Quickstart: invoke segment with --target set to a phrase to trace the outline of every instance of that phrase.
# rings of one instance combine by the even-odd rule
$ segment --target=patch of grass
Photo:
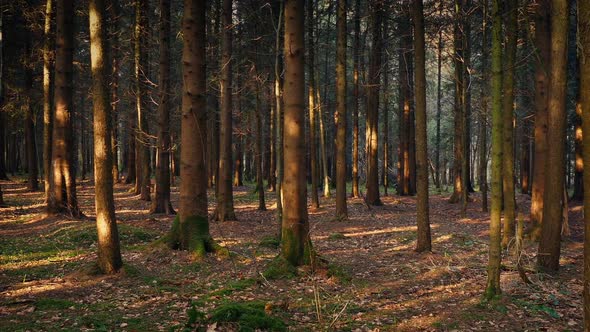
[[[271,261],[268,265],[266,269],[263,273],[263,276],[267,279],[271,280],[284,279],[289,279],[295,277],[297,274],[297,269],[291,264],[281,256],[277,256],[276,258]]]
[[[238,281],[229,282],[226,287],[220,290],[211,293],[211,295],[225,296],[229,295],[234,292],[244,290],[250,287],[256,283],[256,279],[250,278],[245,278],[247,279],[236,280]]]
[[[555,309],[547,305],[543,304],[539,304],[519,299],[513,299],[512,301],[514,304],[534,312],[544,313],[553,318],[559,318],[559,315]]]
[[[433,323],[432,322],[432,326],[438,329],[447,330],[454,330],[458,328],[459,327],[459,323],[455,322],[446,323],[438,321]]]
[[[337,232],[335,233],[331,233],[328,237],[329,240],[337,240],[346,239],[346,236],[344,234]]]
[[[247,303],[229,303],[221,305],[211,313],[210,321],[220,323],[237,323],[238,331],[247,332],[260,330],[279,331],[286,331],[287,329],[286,324],[278,318],[267,315],[264,309],[264,303],[260,302],[251,302]]]
[[[75,302],[63,299],[55,298],[43,298],[35,301],[36,308],[39,310],[63,310],[67,309],[71,307],[76,307],[77,304]]]
[[[411,232],[413,233],[409,233],[403,234],[403,237],[398,241],[402,244],[408,244],[413,242],[416,241],[417,236],[415,232]]]
[[[260,247],[263,247],[275,249],[279,248],[280,244],[280,239],[275,236],[266,236],[262,238],[259,244]]]

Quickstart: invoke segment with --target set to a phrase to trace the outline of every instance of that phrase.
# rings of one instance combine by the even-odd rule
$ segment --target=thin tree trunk
[[[232,63],[232,36],[233,32],[232,13],[232,0],[223,0],[222,17],[222,32],[221,49],[222,53],[221,64],[220,95],[221,107],[220,140],[219,159],[219,180],[217,185],[218,191],[217,213],[216,218],[220,221],[224,221],[237,220],[234,210],[232,184],[232,137],[233,133],[232,124]]]
[[[371,30],[373,39],[370,59],[369,74],[369,79],[367,91],[367,108],[366,125],[368,133],[367,138],[368,145],[367,156],[367,189],[366,200],[368,205],[382,205],[379,195],[378,170],[378,122],[379,92],[381,63],[382,41],[382,9],[380,4],[371,2],[371,13],[372,17]]]
[[[416,115],[417,177],[417,240],[416,251],[422,252],[431,250],[431,236],[429,218],[428,172],[427,136],[426,95],[425,54],[425,48],[423,4],[422,0],[414,0],[412,8],[413,12],[414,31],[415,69],[415,79]]]
[[[488,1],[484,0],[482,12],[482,56],[481,61],[482,87],[480,90],[480,97],[481,107],[479,121],[479,183],[482,199],[482,212],[488,212],[488,194],[487,171],[487,141],[488,113],[488,95],[487,90],[488,86],[488,58],[487,29]]]
[[[263,167],[262,163],[263,151],[263,141],[262,137],[263,133],[262,128],[262,114],[260,95],[260,82],[256,81],[256,107],[255,111],[256,121],[256,183],[257,181],[256,190],[258,193],[259,203],[258,210],[262,211],[266,211],[265,199],[264,192],[265,190],[263,182]]]
[[[566,83],[567,41],[567,33],[569,14],[567,0],[553,0],[551,8],[552,15],[551,20],[551,60],[549,69],[550,79],[548,94],[548,121],[547,142],[551,142],[551,149],[547,149],[546,156],[545,189],[543,207],[543,222],[537,258],[538,267],[542,270],[550,272],[559,270],[562,215],[562,192],[564,185],[565,166],[563,161],[565,156],[565,137],[566,115],[565,105]]]
[[[141,200],[150,201],[150,189],[151,185],[150,172],[150,157],[149,153],[147,113],[148,108],[146,99],[147,91],[146,81],[148,80],[148,64],[146,54],[147,44],[149,35],[148,30],[148,0],[136,0],[135,8],[135,95],[137,120],[136,141],[136,187]]]
[[[170,88],[170,0],[159,0],[160,15],[159,50],[160,59],[159,64],[159,85],[158,126],[158,136],[156,166],[156,175],[155,194],[150,213],[157,213],[174,214],[174,210],[170,201],[170,151],[171,147],[170,140],[170,97],[171,93]]]
[[[346,10],[347,12],[346,0],[338,0],[337,7],[337,48],[336,71],[336,125],[337,129],[336,138],[336,217],[339,219],[346,219],[348,215],[346,200],[346,143],[347,121],[347,109],[346,98],[347,94],[346,65],[347,38],[346,31]]]
[[[582,123],[582,130],[586,133],[590,133],[590,94],[590,2],[586,1],[578,1],[578,28],[579,44],[580,84],[580,96]],[[585,173],[583,177],[584,185],[584,271],[583,293],[584,305],[584,331],[590,331],[590,168],[586,167],[583,172]],[[586,165],[590,165],[590,135],[583,136],[583,160]]]
[[[282,228],[281,255],[290,263],[294,265],[302,265],[313,264],[313,256],[309,231],[307,207],[307,188],[305,175],[305,157],[304,94],[304,0],[285,0],[285,27],[284,36],[285,84],[286,90],[284,96],[285,100],[284,123],[285,127],[284,140],[284,161],[286,166],[284,177],[284,204]]]
[[[359,116],[359,69],[360,35],[360,0],[355,0],[354,32],[353,67],[354,102],[353,117],[353,140],[352,163],[353,161],[352,170],[352,197],[359,198],[359,164]]]
[[[502,246],[506,248],[515,235],[515,211],[514,158],[514,130],[513,126],[514,120],[514,83],[518,30],[518,24],[517,20],[518,12],[518,0],[510,0],[505,4],[506,8],[506,29],[505,58],[503,78],[503,143],[503,200],[504,214]]]
[[[112,172],[114,183],[120,183],[118,149],[118,129],[119,113],[118,105],[120,101],[119,98],[119,73],[121,61],[120,42],[119,33],[120,35],[120,28],[119,24],[120,18],[120,9],[118,1],[108,0],[107,5],[109,9],[108,13],[111,17],[110,26],[111,24],[110,39],[110,49],[112,66],[111,81],[112,128],[111,133],[112,161]]]
[[[324,197],[328,198],[331,197],[330,186],[330,181],[328,167],[328,160],[326,142],[326,132],[324,122],[324,106],[320,97],[319,89],[316,89],[316,97],[318,104],[317,108],[318,112],[320,135],[320,150],[322,162],[323,178],[323,189]],[[326,95],[323,96],[326,97]]]
[[[108,62],[106,42],[105,10],[103,0],[89,0],[89,14],[92,72],[93,85],[92,89],[94,121],[94,162],[96,221],[98,234],[98,266],[103,273],[116,273],[122,266],[118,231],[115,216],[115,209],[113,193],[111,130],[111,107],[107,84],[108,70]]]
[[[282,186],[284,174],[283,161],[284,154],[283,151],[283,127],[284,129],[283,114],[282,99],[281,90],[282,92],[280,52],[281,53],[280,41],[282,21],[284,8],[283,7],[283,3],[282,0],[279,4],[278,20],[276,28],[275,45],[274,81],[274,92],[276,112],[276,139],[275,143],[276,157],[276,212],[277,222],[279,231],[278,234],[279,238],[282,239],[283,204],[283,191]]]
[[[438,35],[437,56],[437,94],[436,125],[435,158],[436,182],[437,189],[441,190],[441,165],[440,161],[441,139],[441,119],[442,109],[441,105],[442,97],[442,88],[441,84],[442,72],[442,58],[443,40],[442,35],[443,29],[439,27]],[[440,2],[439,15],[442,15],[443,2]]]
[[[305,60],[308,68],[308,96],[309,128],[310,163],[311,175],[311,203],[315,208],[319,208],[318,185],[318,172],[316,136],[317,131],[315,113],[316,115],[316,103],[315,96],[317,87],[315,82],[314,31],[314,0],[308,0],[307,9],[308,23],[307,21],[308,33],[308,59]]]
[[[43,130],[43,172],[45,196],[46,203],[52,189],[51,185],[52,165],[52,142],[53,104],[52,91],[53,79],[52,74],[53,56],[53,47],[54,41],[52,33],[53,0],[46,0],[44,24],[43,49],[43,121],[44,125]],[[0,138],[0,152],[3,151],[2,147],[3,139]],[[1,166],[3,157],[0,153],[0,164]],[[0,130],[0,137],[3,133]]]
[[[492,115],[492,175],[491,190],[492,196],[490,222],[490,238],[489,255],[487,271],[487,282],[484,296],[489,300],[501,294],[500,280],[501,264],[501,225],[502,193],[503,127],[502,104],[502,15],[500,8],[500,0],[492,0],[492,42],[491,85]]]
[[[26,91],[29,91],[26,97],[25,129],[25,139],[28,180],[27,187],[29,191],[37,191],[39,188],[38,180],[37,151],[35,139],[35,114],[32,103],[34,98],[32,94],[33,90],[33,68],[31,63],[32,55],[31,49],[32,39],[32,34],[27,28],[27,38],[24,55],[26,58],[25,62],[24,60],[25,82]]]

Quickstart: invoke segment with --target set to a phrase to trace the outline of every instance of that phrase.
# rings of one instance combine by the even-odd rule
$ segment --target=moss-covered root
[[[229,256],[229,251],[214,241],[209,234],[209,225],[207,217],[197,216],[190,216],[181,221],[180,215],[177,215],[170,231],[161,241],[165,242],[170,248],[178,250],[188,250],[194,260],[200,260],[204,258],[207,253],[214,253],[221,257],[225,257]]]

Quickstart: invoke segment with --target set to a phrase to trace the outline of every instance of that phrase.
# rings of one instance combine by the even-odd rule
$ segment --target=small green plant
[[[346,270],[341,266],[334,264],[329,264],[328,267],[328,277],[331,277],[337,280],[338,282],[343,283],[350,283],[352,279],[352,278],[347,270]]]
[[[36,301],[36,305],[37,309],[42,310],[64,310],[76,305],[76,303],[68,300],[55,298],[43,298]]]
[[[235,291],[239,291],[244,290],[250,287],[256,283],[256,279],[250,278],[245,278],[247,279],[243,279],[228,283],[228,285],[224,288],[214,292],[210,294],[213,295],[217,295],[224,296],[229,295]]]

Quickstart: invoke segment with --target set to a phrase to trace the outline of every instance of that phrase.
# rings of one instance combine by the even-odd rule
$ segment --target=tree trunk
[[[169,246],[175,249],[188,250],[194,259],[200,259],[208,252],[220,249],[212,240],[209,231],[207,204],[207,178],[205,158],[206,126],[207,122],[206,103],[206,72],[205,68],[206,60],[205,50],[206,46],[205,30],[205,2],[185,0],[182,24],[182,30],[184,38],[182,61],[183,83],[181,125],[181,174],[179,211],[167,239]]]
[[[546,154],[545,191],[543,205],[543,220],[537,260],[538,266],[541,270],[550,272],[558,270],[559,266],[563,199],[562,194],[564,183],[565,166],[563,161],[565,156],[565,137],[566,115],[565,102],[566,80],[567,44],[567,33],[569,14],[567,0],[553,0],[551,8],[552,15],[551,20],[551,60],[549,69],[550,77],[548,96],[548,122],[547,141],[552,143],[551,149],[547,149]]]
[[[170,0],[160,0],[159,5],[160,9],[159,56],[160,54],[159,81],[160,95],[158,109],[158,130],[156,170],[155,196],[152,205],[150,213],[157,213],[174,214],[174,210],[170,201],[170,152],[171,148],[170,139],[170,97],[171,93],[170,88]]]
[[[417,176],[417,240],[416,251],[422,252],[431,250],[431,236],[429,218],[428,174],[427,135],[426,94],[425,51],[424,23],[423,4],[422,0],[414,0],[412,8],[413,10],[414,34],[415,66],[415,78],[416,116]]]
[[[482,197],[482,212],[488,212],[488,194],[487,171],[487,166],[488,162],[487,157],[487,141],[488,113],[488,81],[489,73],[488,66],[487,29],[488,1],[484,0],[482,18],[482,55],[481,62],[482,84],[480,97],[481,107],[479,121],[479,136],[479,184]]]
[[[455,7],[454,30],[453,36],[454,44],[454,54],[453,58],[454,66],[455,95],[454,104],[454,139],[453,152],[454,156],[453,165],[453,193],[449,200],[450,203],[456,203],[462,201],[465,188],[465,184],[463,181],[463,163],[466,151],[464,137],[465,137],[464,116],[465,93],[464,95],[465,76],[464,73],[465,69],[464,54],[464,10],[463,5],[465,0],[455,0]]]
[[[441,187],[441,165],[440,161],[441,139],[441,119],[442,109],[441,105],[442,97],[442,88],[441,84],[442,72],[442,59],[443,39],[442,37],[443,29],[439,28],[438,34],[437,57],[437,93],[436,126],[435,160],[436,182],[437,189],[440,191]],[[440,2],[439,14],[442,15],[443,3],[444,2]]]
[[[72,0],[57,0],[56,49],[55,102],[56,106],[52,140],[53,145],[52,154],[52,160],[54,173],[53,178],[53,192],[48,201],[48,212],[57,213],[68,211],[70,215],[77,218],[83,216],[78,207],[78,202],[76,192],[76,183],[73,153],[72,110],[73,103],[72,99],[73,91],[72,75],[73,69],[73,23],[74,13]]]
[[[285,7],[284,55],[285,63],[285,86],[286,90],[284,96],[285,101],[284,120],[284,161],[287,166],[284,171],[284,181],[283,185],[284,203],[282,226],[281,254],[283,258],[293,265],[302,265],[313,264],[313,256],[309,231],[307,207],[307,192],[305,164],[304,83],[304,0],[285,0]]]
[[[24,82],[27,93],[26,100],[25,125],[24,123],[27,168],[28,178],[27,185],[27,189],[31,191],[36,191],[39,189],[38,178],[37,155],[35,132],[35,114],[32,103],[34,98],[33,93],[33,67],[31,61],[33,55],[31,51],[32,37],[32,32],[27,29],[27,38],[24,52],[24,56],[26,59],[23,64],[25,73]]]
[[[534,140],[534,162],[531,204],[531,225],[530,236],[532,240],[538,241],[541,234],[541,227],[543,219],[546,164],[548,119],[547,98],[548,94],[549,76],[547,70],[549,66],[551,57],[550,48],[551,43],[550,18],[550,0],[539,0],[536,8],[535,17],[535,45],[537,49],[536,55],[535,88],[535,117]]]
[[[258,211],[266,211],[265,200],[265,188],[263,182],[263,167],[262,163],[263,151],[263,141],[262,134],[263,136],[262,123],[262,113],[260,95],[260,83],[258,80],[256,83],[256,110],[255,108],[256,123],[256,183],[257,181],[256,190],[258,193],[259,202]]]
[[[315,96],[317,87],[315,82],[314,31],[314,0],[309,0],[307,6],[307,12],[308,20],[307,24],[308,30],[308,58],[306,62],[308,69],[308,96],[309,128],[309,135],[310,157],[309,161],[311,173],[311,203],[314,208],[319,208],[318,185],[318,181],[319,177],[318,172],[317,154],[316,135],[317,131],[315,113],[316,115],[316,103]]]
[[[354,105],[353,114],[353,140],[352,163],[353,161],[352,170],[352,197],[356,198],[360,197],[359,192],[359,173],[358,175],[359,167],[359,153],[358,149],[359,145],[359,72],[360,32],[360,0],[355,0],[354,32],[353,64]]]
[[[112,158],[112,172],[114,183],[120,183],[118,150],[119,150],[118,138],[119,108],[118,110],[119,98],[119,74],[121,61],[120,42],[119,33],[120,35],[120,27],[119,23],[120,19],[120,9],[118,1],[108,0],[107,4],[107,8],[109,8],[110,22],[106,21],[110,24],[110,35],[109,39],[111,47],[110,48],[112,66],[111,79],[111,85],[112,125],[111,136]]]
[[[336,125],[337,129],[336,138],[336,217],[339,219],[346,219],[348,215],[346,200],[346,142],[347,120],[347,108],[346,99],[347,95],[346,66],[347,35],[346,34],[346,10],[347,12],[346,0],[338,0],[337,7],[337,48],[336,71]]]
[[[283,145],[284,137],[283,132],[284,126],[283,117],[282,94],[281,69],[280,55],[281,51],[280,42],[283,13],[283,0],[279,4],[278,22],[276,27],[275,46],[274,79],[274,92],[276,112],[275,111],[276,121],[276,139],[275,143],[276,157],[276,214],[279,233],[278,231],[279,238],[282,238],[283,204],[283,192],[282,185],[284,174],[284,160]]]
[[[95,189],[96,220],[98,235],[98,266],[103,273],[116,273],[122,266],[118,231],[115,216],[115,209],[113,191],[111,131],[111,113],[110,97],[108,89],[108,62],[106,42],[105,10],[103,0],[89,0],[89,15],[92,73],[92,90],[94,119],[93,123],[94,131],[94,167]]]
[[[52,153],[52,137],[53,109],[52,90],[53,80],[52,73],[53,45],[54,37],[52,33],[53,0],[46,0],[43,43],[43,120],[44,124],[43,131],[43,172],[45,196],[46,203],[52,190],[51,186],[52,182],[51,178],[52,170],[52,161],[51,157]],[[0,152],[2,151],[2,138],[0,138]],[[2,164],[2,156],[0,153],[0,165]],[[0,130],[0,137],[2,133]]]
[[[366,139],[368,147],[367,152],[367,187],[366,202],[370,205],[382,205],[379,195],[378,170],[378,122],[379,92],[382,49],[382,10],[381,5],[375,2],[371,2],[371,17],[372,46],[370,58],[369,77],[367,92],[367,106],[366,125],[368,134]]]
[[[137,117],[136,140],[136,187],[141,200],[148,201],[151,199],[150,194],[151,181],[150,176],[150,160],[148,140],[147,105],[147,88],[146,84],[149,79],[147,73],[149,64],[146,60],[146,52],[149,35],[148,30],[148,0],[136,0],[135,7],[135,57],[135,97]]]
[[[517,20],[518,12],[518,0],[510,0],[505,3],[506,16],[506,35],[503,80],[503,163],[503,199],[504,215],[502,245],[505,249],[515,234],[515,212],[514,159],[514,85],[515,68],[518,33],[518,24]]]
[[[580,49],[578,49],[580,69],[580,96],[582,123],[582,130],[586,133],[590,133],[590,96],[590,2],[586,1],[578,1],[578,32]],[[590,168],[586,167],[583,172],[585,173],[583,178],[584,184],[584,271],[583,293],[584,303],[584,331],[590,331]],[[586,165],[590,165],[590,134],[583,137],[583,160]]]
[[[216,218],[220,221],[224,221],[237,220],[234,210],[233,202],[232,179],[232,137],[233,133],[232,124],[232,50],[232,36],[233,32],[232,13],[232,0],[223,0],[222,17],[222,32],[221,49],[222,55],[220,67],[221,67],[220,91],[221,111],[220,134],[219,165],[219,180],[217,185],[218,191],[217,214]]]
[[[487,271],[487,283],[484,296],[489,300],[501,294],[500,282],[501,262],[501,226],[502,192],[503,129],[502,102],[502,14],[500,8],[500,0],[492,0],[492,41],[491,88],[492,110],[492,173],[491,192],[492,196],[490,222],[490,240],[489,255]]]

